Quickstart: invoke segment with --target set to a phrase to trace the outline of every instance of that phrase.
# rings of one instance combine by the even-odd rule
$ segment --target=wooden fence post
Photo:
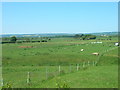
[[[4,85],[3,78],[1,78],[1,87],[5,86]]]
[[[60,73],[61,70],[60,69],[60,64],[59,67],[59,75]]]
[[[85,62],[83,62],[83,69],[85,66],[85,64],[84,66]]]
[[[96,60],[95,65],[97,65],[97,61]]]
[[[46,81],[48,78],[48,74],[47,65],[46,68]]]
[[[30,79],[30,72],[28,72],[27,75],[27,84],[29,85],[31,80]]]
[[[90,63],[88,60],[88,65],[89,67]]]
[[[79,69],[79,65],[77,63],[77,72]]]
[[[70,74],[71,72],[71,63],[70,65]]]
[[[93,67],[94,65],[94,60],[93,62]]]

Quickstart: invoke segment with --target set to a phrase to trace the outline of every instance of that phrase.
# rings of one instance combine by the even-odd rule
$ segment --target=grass
[[[74,44],[75,42],[71,44],[69,42],[66,44],[60,43],[60,42],[56,44],[56,42],[47,42],[49,43],[44,43],[40,44],[40,43],[17,44],[7,44],[3,45],[3,65],[12,66],[13,64],[13,66],[17,65],[17,66],[22,64],[23,65],[48,65],[52,64],[57,65],[61,64],[62,65],[66,65],[70,63],[79,63],[85,61],[93,61],[97,59],[97,56],[91,55],[94,52],[99,52],[100,54],[104,52],[105,50],[110,49],[115,47],[113,44],[110,48],[107,43],[100,44],[79,44]],[[20,48],[17,46],[33,46],[33,48]],[[84,52],[81,52],[80,49],[84,49]],[[83,43],[82,41],[81,43]],[[84,43],[86,43],[85,41]]]
[[[65,81],[67,85],[71,88],[117,88],[118,86],[118,75],[117,70],[118,72],[118,67],[114,66],[96,66],[98,67],[93,67],[89,68],[86,70],[81,70],[75,73],[65,75],[58,77],[56,77],[48,81],[47,81],[41,85],[36,86],[39,87],[43,87],[52,88],[56,88],[56,83],[59,83],[59,80],[62,80],[63,83],[61,85],[65,84],[64,83],[64,81]]]
[[[118,86],[117,80],[118,76],[118,69],[117,71],[118,65],[118,50],[116,46],[114,46],[114,42],[118,41],[116,40],[111,41],[106,41],[104,40],[102,44],[91,44],[91,42],[97,41],[95,40],[80,40],[64,38],[54,38],[56,39],[52,39],[50,42],[34,43],[30,43],[10,44],[3,44],[3,63],[3,73],[4,83],[6,86],[8,82],[12,87],[17,88],[23,87],[24,88],[30,87],[31,88],[44,88],[48,87],[50,88],[55,87],[59,87],[59,85],[62,85],[62,87],[66,87],[75,88],[75,87],[80,88],[117,88]],[[30,72],[31,82],[30,86],[29,84],[28,86],[26,82],[27,78],[27,73]],[[85,63],[85,67],[87,64],[89,60],[91,66],[87,66],[87,68],[83,68],[83,63]],[[33,46],[33,48],[19,48],[19,46]],[[96,56],[91,54],[95,52],[101,53],[100,54],[100,56]],[[61,67],[61,72],[62,74],[60,76],[58,71],[59,69],[58,65],[62,66]],[[93,61],[95,62],[99,59],[97,66],[93,66]],[[78,72],[76,68],[76,63],[80,65],[80,68]],[[79,50],[84,49],[83,53]],[[47,68],[47,77],[46,74],[46,66]],[[55,81],[60,81],[58,82]],[[57,86],[56,85],[57,82]]]

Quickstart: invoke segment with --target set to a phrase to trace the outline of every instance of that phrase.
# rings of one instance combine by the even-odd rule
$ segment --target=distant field
[[[61,80],[65,81],[66,87],[73,87],[88,88],[86,87],[93,88],[98,88],[96,87],[103,88],[117,88],[118,86],[117,80],[118,76],[118,69],[117,71],[118,63],[118,47],[113,44],[117,42],[117,38],[113,40],[103,40],[101,44],[95,43],[97,44],[91,44],[91,42],[95,42],[99,40],[77,40],[73,38],[55,38],[48,42],[33,43],[7,44],[3,44],[3,48],[2,52],[3,56],[3,73],[4,83],[7,88],[7,83],[8,83],[13,87],[34,87],[41,88],[50,87],[48,88],[56,87],[60,87],[55,83],[63,85],[65,83],[60,83],[62,82]],[[30,72],[31,76],[31,80],[30,85],[27,85],[26,80],[27,76],[27,72]],[[99,53],[99,55],[93,55],[91,54],[95,52]],[[61,73],[59,76],[59,65],[61,66],[60,71],[61,69]],[[79,69],[77,72],[77,65],[79,65]],[[58,79],[59,79],[58,82],[54,81]],[[82,52],[81,49],[85,49]],[[83,64],[85,65],[83,68]],[[47,75],[46,73],[47,70]]]
[[[105,52],[107,50],[114,48],[116,48],[117,47],[113,45],[115,44],[111,42],[104,42],[101,44],[92,44],[89,42],[93,42],[92,40],[88,41],[87,40],[85,41],[76,40],[70,41],[72,40],[53,39],[53,41],[49,42],[36,43],[32,43],[14,44],[3,44],[3,65],[12,66],[17,65],[17,66],[21,65],[25,66],[34,65],[32,66],[49,65],[57,65],[61,64],[62,65],[66,65],[86,61],[94,61],[99,57],[91,54],[97,52],[101,54]],[[31,48],[23,47],[25,46],[32,46]],[[82,52],[79,50],[84,49],[84,51]]]

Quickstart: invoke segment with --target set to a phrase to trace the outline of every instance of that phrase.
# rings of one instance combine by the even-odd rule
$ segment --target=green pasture
[[[61,85],[62,88],[65,84],[69,89],[69,87],[72,88],[118,88],[118,67],[116,66],[98,66],[96,67],[92,67],[88,68],[85,70],[81,70],[75,73],[68,74],[61,76],[56,77],[41,84],[40,84],[37,86],[35,87],[43,87],[52,88],[56,88],[59,87],[55,84],[57,84]]]
[[[75,66],[71,68],[74,71],[70,72],[69,66],[62,66],[61,69],[61,73],[63,74],[59,75],[58,68],[57,66],[49,66],[48,68],[48,72],[47,77],[49,78],[46,78],[46,67],[42,66],[43,67],[34,67],[36,66],[30,67],[19,67],[15,68],[13,67],[5,68],[6,72],[3,73],[4,83],[6,86],[8,82],[13,88],[22,88],[20,87],[27,88],[57,88],[59,87],[55,84],[57,83],[63,86],[63,84],[67,84],[68,87],[73,88],[117,88],[118,86],[118,67],[114,65],[110,66],[90,66],[85,68],[85,69],[81,67],[79,70],[80,71],[77,71]],[[29,86],[26,82],[27,80],[27,72],[30,71],[30,77],[31,81]]]
[[[2,61],[4,85],[7,87],[7,83],[11,85],[10,86],[15,88],[19,87],[23,87],[23,88],[27,87],[34,88],[44,88],[48,87],[50,88],[54,87],[55,88],[59,87],[60,84],[62,88],[63,87],[68,87],[72,88],[76,87],[81,88],[110,88],[114,88],[118,87],[118,82],[117,84],[118,76],[118,69],[117,71],[118,65],[118,46],[115,46],[114,43],[117,42],[117,39],[111,40],[112,41],[103,40],[101,44],[95,43],[97,44],[91,44],[91,42],[95,42],[99,40],[77,40],[73,38],[55,38],[48,42],[32,43],[27,43],[3,44],[2,47]],[[31,79],[30,84],[29,86],[26,82],[27,78],[27,73],[30,72],[30,79]],[[32,46],[32,48],[21,48],[21,46]],[[91,54],[97,52],[101,55],[93,55]],[[62,71],[59,74],[59,65],[61,66],[60,70]],[[77,65],[79,65],[79,69],[77,72]],[[84,49],[84,52],[79,50]],[[88,65],[88,61],[89,63],[91,65]],[[64,82],[66,86],[62,85],[64,84]],[[83,64],[85,65],[83,68]],[[95,63],[97,64],[92,64]]]
[[[50,41],[52,42],[36,43],[32,43],[14,44],[3,44],[3,65],[12,66],[22,66],[20,65],[27,66],[33,66],[50,65],[69,65],[69,64],[85,62],[90,61],[96,61],[98,57],[99,56],[92,55],[92,53],[97,52],[100,54],[104,53],[107,50],[114,48],[116,48],[117,47],[113,45],[115,44],[111,42],[104,42],[101,44],[91,44],[92,41],[71,41],[65,42],[67,41],[62,41],[56,42],[53,40],[54,42]],[[20,46],[33,46],[33,48],[20,48]],[[79,50],[84,49],[84,51],[82,52]]]

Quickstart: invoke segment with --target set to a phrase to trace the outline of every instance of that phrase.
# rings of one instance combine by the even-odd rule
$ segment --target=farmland
[[[70,88],[101,88],[117,88],[118,86],[118,46],[115,46],[114,43],[117,42],[117,37],[115,37],[111,40],[101,40],[97,39],[93,40],[81,40],[73,38],[52,38],[50,41],[46,42],[25,43],[19,43],[3,44],[2,47],[2,62],[4,85],[4,87],[21,88],[19,87],[26,88],[65,88],[63,87]],[[29,83],[30,84],[26,83],[28,72],[30,72],[30,79]],[[96,52],[100,53],[98,54],[100,55],[93,55],[91,54]],[[103,42],[101,43],[96,43],[94,44],[90,42],[92,42]],[[82,52],[81,49],[85,49]]]

